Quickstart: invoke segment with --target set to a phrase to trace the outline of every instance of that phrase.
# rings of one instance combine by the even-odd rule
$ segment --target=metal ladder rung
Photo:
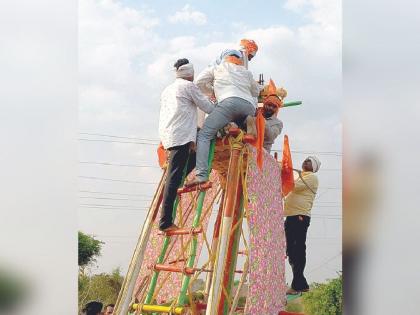
[[[164,313],[180,314],[184,314],[187,308],[185,307],[181,307],[179,306],[175,307],[160,305],[144,304],[141,311],[147,312]],[[135,310],[139,310],[137,309],[141,306],[137,303],[132,305],[132,309]]]
[[[176,193],[180,194],[197,191],[204,191],[210,189],[212,186],[212,182],[208,181],[201,184],[196,185],[188,187],[183,187],[178,189]]]
[[[188,228],[181,228],[174,230],[173,230],[166,232],[162,231],[158,232],[158,235],[167,236],[186,235],[192,234],[195,235],[202,233],[202,229],[201,227],[199,228],[192,228],[194,229]]]
[[[154,270],[157,271],[165,271],[172,272],[183,273],[189,275],[193,275],[196,271],[196,269],[194,268],[184,267],[180,267],[168,265],[161,264],[158,264],[154,265]]]

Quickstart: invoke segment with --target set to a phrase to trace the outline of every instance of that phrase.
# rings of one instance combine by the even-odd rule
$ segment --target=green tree
[[[316,283],[311,286],[311,290],[302,296],[305,314],[310,315],[342,315],[343,311],[342,306],[343,299],[342,298],[342,275],[340,274],[338,278],[330,280],[327,283],[323,284]]]
[[[84,232],[78,231],[78,264],[82,271],[84,267],[95,261],[98,256],[100,255],[101,249],[103,242],[99,240],[97,240],[92,236],[82,233]]]
[[[79,311],[88,302],[94,300],[102,302],[104,306],[111,303],[115,303],[116,301],[123,282],[123,275],[122,277],[119,267],[109,274],[103,273],[96,275],[91,275],[79,274],[79,290],[78,294],[79,300]]]

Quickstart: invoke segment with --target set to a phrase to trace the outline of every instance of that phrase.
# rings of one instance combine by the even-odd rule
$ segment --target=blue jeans
[[[204,181],[208,179],[208,159],[210,143],[217,133],[217,131],[230,122],[235,122],[238,126],[242,124],[248,115],[254,116],[255,112],[255,106],[249,102],[241,98],[235,97],[230,97],[220,102],[205,120],[203,128],[198,132],[197,141],[197,151],[196,176],[199,181]]]

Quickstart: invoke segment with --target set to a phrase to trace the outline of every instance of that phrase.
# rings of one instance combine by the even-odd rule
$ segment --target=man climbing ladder
[[[188,162],[186,176],[195,168],[195,153],[191,151],[192,144],[196,142],[197,128],[197,107],[207,113],[211,113],[214,108],[214,106],[200,91],[196,85],[192,82],[194,78],[194,69],[192,64],[185,58],[177,61],[174,65],[176,73],[176,80],[164,90],[161,96],[161,102],[159,126],[159,133],[162,144],[165,149],[169,151],[167,176],[164,190],[162,211],[159,227],[161,231],[169,231],[179,228],[173,224],[172,212],[177,190],[180,186],[184,168]]]

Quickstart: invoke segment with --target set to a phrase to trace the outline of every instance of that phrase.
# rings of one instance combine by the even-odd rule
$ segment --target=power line
[[[327,155],[338,156],[342,156],[342,152],[336,151],[318,151],[300,150],[290,150],[291,153],[304,154],[312,154]],[[283,150],[277,149],[273,149],[270,151],[281,153],[283,152]]]
[[[336,258],[342,255],[342,252],[339,252],[339,253],[333,256],[326,260],[322,263],[316,267],[312,269],[309,271],[308,272],[308,273],[312,273],[314,271],[319,269],[323,267],[330,262]]]
[[[117,198],[101,197],[97,197],[83,196],[79,196],[79,198],[92,199],[108,200],[125,201],[142,201],[149,202],[152,200],[150,199],[139,199],[121,198]]]
[[[110,181],[121,182],[131,183],[140,184],[148,184],[155,185],[159,183],[157,182],[147,182],[135,181],[116,179],[111,178],[107,178],[88,176],[78,176],[78,177],[83,179],[98,180]]]
[[[84,135],[99,136],[115,138],[128,139],[144,141],[154,141],[159,142],[159,139],[151,139],[134,137],[120,136],[106,134],[96,133],[92,133],[80,132],[78,133]]]
[[[159,144],[157,143],[140,142],[126,141],[111,140],[101,139],[92,139],[80,138],[77,140],[82,141],[99,142],[114,143],[118,143],[135,144],[147,145],[151,145],[155,146]]]
[[[159,166],[145,165],[127,164],[122,164],[106,162],[85,161],[84,161],[79,161],[79,163],[84,164],[94,164],[98,165],[115,166],[131,167],[144,168],[160,168]]]
[[[95,180],[113,181],[122,182],[132,183],[143,184],[148,184],[155,185],[159,183],[157,182],[146,182],[136,181],[124,180],[120,179],[106,178],[90,176],[78,176],[79,178]],[[342,190],[342,188],[340,187],[319,187],[319,189],[334,190]]]
[[[133,208],[140,209],[140,208],[144,209],[148,209],[149,208],[144,206],[142,207],[137,207],[130,205],[123,205],[105,204],[87,203],[81,203],[80,206],[89,206],[102,207],[119,208]]]
[[[123,139],[136,140],[137,142],[120,142],[122,143],[144,144],[148,144],[150,145],[155,144],[159,144],[160,140],[158,139],[153,139],[134,137],[120,136],[107,134],[97,133],[93,133],[79,132],[79,134],[84,135],[97,136],[115,138],[119,139]],[[310,154],[331,155],[342,156],[342,152],[336,151],[321,151],[301,150],[291,150],[292,153]],[[78,140],[92,141],[115,142],[119,142],[119,141],[108,140],[104,139],[87,139],[83,138]],[[282,152],[282,150],[278,149],[272,149],[273,152]],[[142,141],[155,142],[153,143],[138,142],[139,141]]]
[[[160,170],[160,167],[155,165],[141,165],[133,164],[113,163],[109,162],[91,161],[79,161],[79,163],[84,164],[93,164],[111,166],[131,167],[146,168],[159,168]],[[321,171],[342,171],[342,169],[341,168],[335,169],[328,169],[322,168]]]
[[[108,207],[96,206],[92,206],[80,204],[79,206],[82,208],[91,209],[111,210],[116,211],[129,211],[142,212],[150,210],[147,208],[124,208]]]
[[[150,195],[132,194],[123,193],[111,192],[97,191],[83,190],[79,190],[79,192],[84,193],[104,194],[115,195],[122,195],[131,196],[148,197],[153,197]]]

